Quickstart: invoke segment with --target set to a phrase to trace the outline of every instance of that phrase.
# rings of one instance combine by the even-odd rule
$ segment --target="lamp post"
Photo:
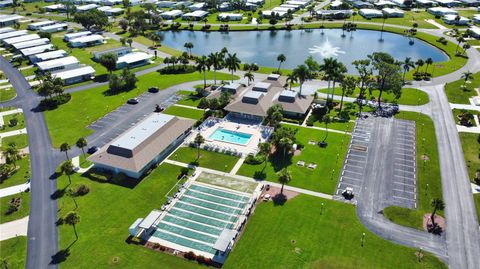
[[[365,237],[365,233],[362,233],[361,244],[362,248],[364,245]]]

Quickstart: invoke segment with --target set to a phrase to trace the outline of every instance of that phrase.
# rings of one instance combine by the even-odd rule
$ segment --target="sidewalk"
[[[30,188],[30,183],[26,183],[18,185],[17,185],[1,189],[0,190],[0,198],[12,195],[23,192],[27,189]]]
[[[328,128],[328,132],[330,132],[342,134],[351,135],[351,133],[349,132],[339,130]],[[322,127],[312,126],[306,126],[301,125],[301,127],[307,128],[320,130],[325,131],[327,131],[327,129]],[[282,121],[281,124],[284,124],[294,126],[300,126],[300,125],[292,123]]]
[[[205,172],[221,175],[227,175],[230,177],[237,178],[243,180],[255,181],[255,182],[264,184],[268,184],[275,187],[281,188],[281,184],[276,182],[266,181],[256,181],[255,179],[243,176],[233,174],[229,173],[224,173],[219,171],[206,168],[202,167],[197,167],[195,171],[207,171]],[[308,190],[291,186],[285,185],[284,189],[300,193],[318,197],[320,198],[332,200],[333,199],[332,195],[327,194]],[[185,163],[180,162],[166,159],[163,162],[183,167],[189,167],[189,165]]]
[[[25,128],[17,130],[1,133],[0,134],[0,138],[2,138],[18,135],[23,134],[27,134],[27,129]]]
[[[88,167],[89,168],[84,168],[80,167],[80,157],[78,156],[72,158],[72,162],[74,167],[75,172],[80,173],[84,173],[90,169],[93,165],[93,164]]]
[[[445,30],[449,29],[448,28],[438,23],[434,20],[430,19],[425,19],[425,22],[429,23],[439,28],[440,29]]]
[[[5,223],[0,225],[0,241],[6,240],[18,236],[26,236],[27,234],[29,216],[13,221]]]

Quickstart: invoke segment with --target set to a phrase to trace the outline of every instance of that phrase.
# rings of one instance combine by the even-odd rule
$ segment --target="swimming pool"
[[[249,134],[228,130],[222,128],[218,128],[218,129],[214,131],[215,132],[211,134],[209,138],[215,140],[242,145],[244,145],[248,144],[252,136],[253,135]]]

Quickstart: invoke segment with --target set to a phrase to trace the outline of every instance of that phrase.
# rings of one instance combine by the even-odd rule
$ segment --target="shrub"
[[[265,160],[265,156],[261,154],[258,154],[254,156],[253,154],[248,154],[245,160],[246,165],[247,164],[256,165],[263,163]]]
[[[83,196],[89,193],[90,190],[89,187],[83,184],[79,186],[78,186],[76,190],[76,194],[80,196]]]
[[[309,126],[313,126],[315,121],[315,117],[312,115],[311,114],[307,120],[306,125]]]
[[[184,258],[188,259],[189,260],[194,260],[198,257],[191,251],[184,253]]]
[[[52,97],[53,98],[44,99],[40,101],[39,108],[43,111],[48,110],[52,110],[58,108],[58,106],[65,104],[69,102],[71,98],[71,96],[68,92],[67,94],[64,94]]]
[[[195,72],[195,67],[191,65],[178,65],[172,66],[174,65],[170,66],[168,66],[160,69],[157,71],[161,73],[159,74],[182,74],[191,73]]]
[[[130,241],[131,243],[136,244],[140,244],[142,243],[142,239],[141,239],[137,237],[132,237]]]
[[[9,122],[10,127],[16,126],[18,123],[18,119],[16,118],[12,118]]]
[[[154,243],[152,247],[155,249],[161,248],[159,247],[162,246],[158,243]]]

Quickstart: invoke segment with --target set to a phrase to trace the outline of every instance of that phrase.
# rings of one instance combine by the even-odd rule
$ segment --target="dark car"
[[[159,92],[159,88],[157,87],[150,87],[149,89],[148,87],[148,92],[153,93],[158,93]]]
[[[139,103],[139,99],[137,98],[130,98],[132,99],[128,99],[127,103],[130,104],[138,104]]]
[[[91,147],[87,150],[88,155],[89,154],[92,154],[98,151],[99,149],[99,147],[95,146]]]
[[[160,112],[164,111],[165,108],[157,104],[155,107],[154,113],[155,112]]]

